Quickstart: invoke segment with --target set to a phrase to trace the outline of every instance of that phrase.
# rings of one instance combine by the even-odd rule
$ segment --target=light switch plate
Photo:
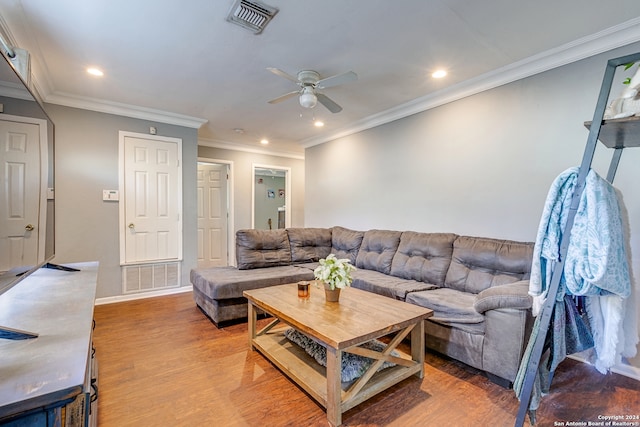
[[[103,190],[103,201],[119,201],[119,191],[117,190]]]

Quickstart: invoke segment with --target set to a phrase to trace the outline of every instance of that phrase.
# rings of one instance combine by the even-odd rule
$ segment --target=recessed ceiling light
[[[442,70],[437,70],[434,72],[433,72],[431,76],[434,78],[442,78],[446,76],[448,71],[440,69]]]
[[[93,67],[89,67],[91,68],[87,68],[86,72],[94,76],[101,77],[104,75],[103,71],[100,70],[100,69]]]
[[[314,123],[314,126],[317,127],[322,127],[324,126],[324,122],[320,120],[316,120]]]
[[[259,142],[264,145],[270,144],[269,143],[269,141],[267,139],[263,139]]]

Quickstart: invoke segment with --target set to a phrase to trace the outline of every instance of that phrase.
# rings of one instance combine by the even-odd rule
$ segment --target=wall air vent
[[[234,23],[257,34],[261,33],[268,23],[278,11],[278,9],[260,2],[258,1],[236,0],[231,9],[227,17],[227,21]]]

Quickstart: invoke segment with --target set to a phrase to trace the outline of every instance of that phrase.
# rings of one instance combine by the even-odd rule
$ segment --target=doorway
[[[252,228],[266,230],[287,228],[291,227],[291,211],[290,207],[291,187],[290,181],[291,169],[286,167],[256,164],[253,164],[252,197]]]
[[[224,266],[230,265],[230,256],[235,256],[230,249],[234,244],[233,239],[229,233],[233,229],[230,212],[232,204],[230,187],[231,163],[205,159],[199,159],[197,170],[197,241],[198,247],[197,268],[204,268]]]

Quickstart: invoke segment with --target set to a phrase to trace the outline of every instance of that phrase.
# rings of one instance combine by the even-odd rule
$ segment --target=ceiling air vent
[[[252,31],[256,34],[261,33],[268,23],[278,11],[278,9],[257,1],[236,0],[229,13],[227,21],[234,23]]]

